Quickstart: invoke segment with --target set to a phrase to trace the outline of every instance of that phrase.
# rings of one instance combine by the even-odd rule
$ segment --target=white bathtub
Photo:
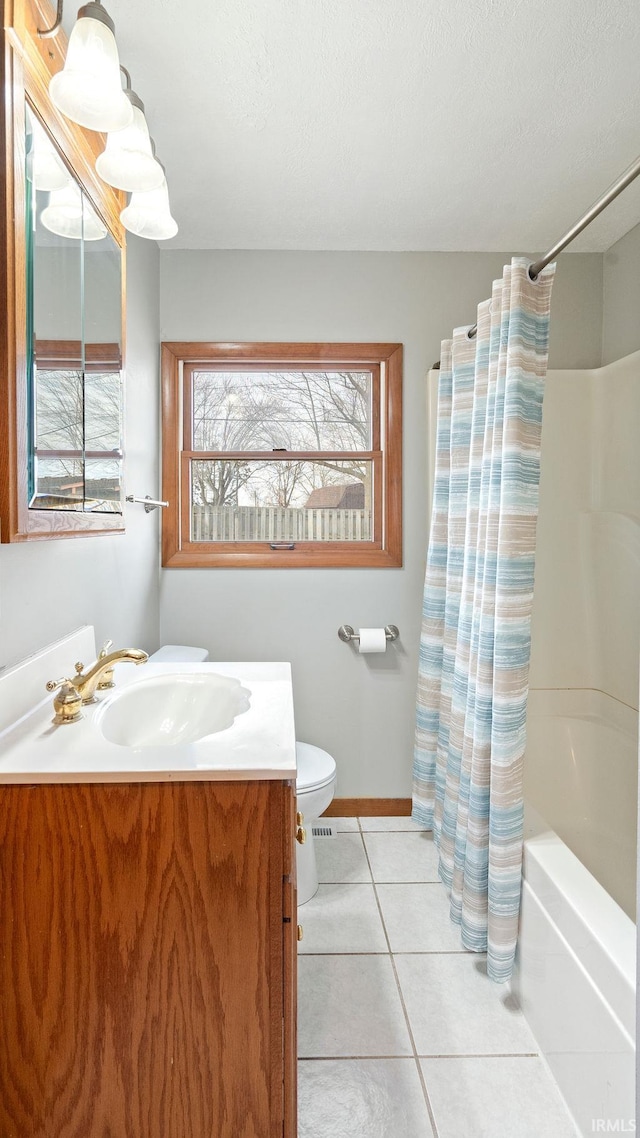
[[[634,912],[636,862],[637,712],[596,691],[534,691],[530,694],[525,784],[527,801],[522,912],[514,991],[581,1133],[632,1133],[635,1110],[635,1034],[636,936],[634,922],[624,909]]]

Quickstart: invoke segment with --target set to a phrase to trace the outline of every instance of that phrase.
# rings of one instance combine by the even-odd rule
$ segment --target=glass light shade
[[[67,187],[50,192],[49,205],[42,211],[41,218],[42,225],[56,235],[72,239],[83,239],[87,241],[97,241],[107,236],[107,230],[87,201],[83,197],[77,185],[71,182]]]
[[[120,218],[125,228],[134,235],[153,240],[165,240],[174,236],[178,231],[177,224],[171,215],[166,179],[163,178],[162,185],[157,189],[144,193],[133,193],[129,203],[121,212]]]
[[[96,160],[96,169],[101,178],[111,186],[133,193],[150,191],[160,187],[164,179],[163,169],[153,156],[147,123],[143,112],[138,106],[133,105],[133,123],[128,127],[108,134],[105,150]]]
[[[31,118],[33,134],[33,182],[36,190],[50,191],[65,188],[71,181],[70,174],[46,132],[41,126],[33,114]]]
[[[55,106],[73,121],[92,130],[105,132],[116,131],[129,126],[133,119],[133,109],[121,86],[119,58],[115,38],[109,26],[100,20],[85,16],[77,20],[70,36],[64,68],[50,79],[49,91]]]

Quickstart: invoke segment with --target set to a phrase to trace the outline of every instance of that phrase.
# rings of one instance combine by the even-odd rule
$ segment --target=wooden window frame
[[[402,566],[402,344],[373,343],[262,343],[166,342],[162,344],[162,497],[170,503],[162,518],[162,566],[170,568],[371,568],[397,568]],[[353,368],[361,364],[371,370],[380,395],[373,402],[373,442],[379,442],[379,450],[364,453],[374,459],[374,540],[370,542],[297,542],[294,549],[272,549],[268,542],[195,542],[190,539],[189,463],[194,457],[206,459],[210,452],[193,452],[188,446],[189,394],[183,376],[195,367],[212,363],[238,369],[281,366],[289,370],[305,367],[330,370],[337,365]],[[224,457],[258,457],[264,460],[314,460],[319,452],[289,452],[285,455],[266,452],[230,452]],[[353,452],[322,452],[322,457],[350,458]]]

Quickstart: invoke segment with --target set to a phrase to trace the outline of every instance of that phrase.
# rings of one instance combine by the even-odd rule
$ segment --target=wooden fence
[[[205,542],[216,541],[372,541],[370,511],[352,509],[335,509],[323,508],[315,509],[295,508],[234,506],[218,507],[203,505],[192,505],[192,540]]]

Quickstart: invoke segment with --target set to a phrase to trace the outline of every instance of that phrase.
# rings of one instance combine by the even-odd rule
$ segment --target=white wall
[[[617,242],[604,254],[603,269],[603,339],[602,362],[606,364],[626,356],[640,349],[640,224]]]
[[[95,624],[97,641],[112,637],[116,645],[156,649],[158,642],[158,520],[155,514],[147,516],[141,507],[127,506],[125,535],[50,540],[0,546],[0,668],[84,623]],[[158,486],[158,339],[159,277],[157,245],[131,237],[127,249],[127,303],[126,490],[137,494],[156,493]]]
[[[417,653],[427,531],[426,373],[440,353],[440,341],[454,326],[473,322],[477,303],[487,296],[507,257],[501,254],[442,254],[189,252],[168,250],[161,252],[161,338],[165,340],[378,341],[403,342],[405,350],[404,511],[404,569],[394,570],[163,570],[161,577],[160,640],[205,645],[215,659],[282,659],[292,661],[298,737],[327,748],[338,760],[339,796],[406,796],[410,794]],[[559,263],[553,298],[551,356],[554,367],[597,367],[601,351],[601,255],[568,253]],[[359,626],[398,624],[402,639],[382,656],[360,657],[336,638],[339,624]]]
[[[87,242],[82,253],[78,242],[59,240],[59,242],[36,247],[36,261],[34,275],[34,317],[35,335],[37,339],[79,340],[84,338],[87,343],[119,343],[121,335],[120,268],[115,242],[110,239],[97,242]],[[82,325],[83,290],[84,294],[84,331]]]

